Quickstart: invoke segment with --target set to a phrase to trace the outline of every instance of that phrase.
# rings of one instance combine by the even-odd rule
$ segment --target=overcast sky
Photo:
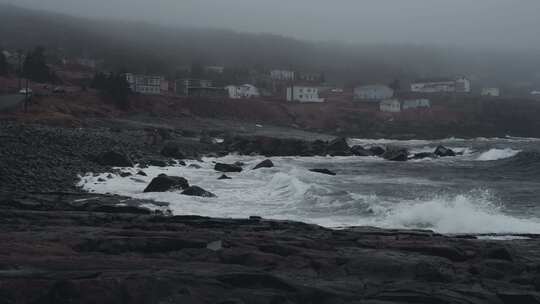
[[[540,48],[540,0],[323,0],[0,0],[2,2],[82,16],[141,20],[168,25],[186,25],[200,27],[224,28],[247,32],[261,32],[279,34],[312,40],[335,40],[365,43],[395,43],[434,44],[446,46],[460,46],[465,45],[522,48]]]

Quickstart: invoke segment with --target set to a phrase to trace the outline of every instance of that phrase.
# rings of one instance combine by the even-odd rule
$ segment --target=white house
[[[374,101],[378,101],[391,98],[394,96],[394,90],[389,87],[385,85],[368,85],[364,86],[359,86],[354,89],[354,100]]]
[[[412,109],[425,108],[429,108],[431,107],[431,103],[429,99],[410,99],[409,100],[405,100],[404,99],[402,108],[403,110]]]
[[[238,99],[253,98],[260,97],[260,93],[258,89],[254,86],[249,84],[245,84],[240,86],[234,85],[230,85],[225,87],[228,92],[229,96],[229,98],[234,99]]]
[[[385,112],[390,112],[394,113],[401,112],[401,102],[397,99],[388,99],[380,102],[379,107],[380,105],[380,111]]]
[[[128,73],[125,76],[131,90],[136,93],[152,95],[158,95],[162,93],[162,87],[164,87],[165,78],[163,76],[147,75],[140,75]]]
[[[470,93],[471,91],[471,81],[465,77],[459,77],[455,80],[456,84],[456,92],[461,93]]]
[[[287,88],[287,101],[296,101],[304,103],[311,102],[324,102],[325,99],[319,97],[319,88],[312,86],[295,86]]]
[[[490,97],[499,97],[500,95],[500,89],[498,88],[493,87],[491,88],[483,88],[481,94],[481,96]]]
[[[295,78],[295,73],[294,71],[286,70],[274,70],[270,71],[270,76],[272,80],[287,81],[293,81]]]
[[[471,81],[464,77],[459,77],[455,79],[422,79],[411,83],[411,91],[419,93],[452,93],[456,92],[461,93],[469,93],[471,90]]]

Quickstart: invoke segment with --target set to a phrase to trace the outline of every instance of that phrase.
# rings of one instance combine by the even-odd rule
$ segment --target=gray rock
[[[172,176],[168,176],[164,174],[162,174],[155,178],[154,178],[144,191],[145,192],[163,192],[175,190],[183,190],[189,188],[189,183],[185,178],[181,177]]]
[[[335,172],[331,171],[328,169],[310,169],[309,171],[322,174],[335,176],[336,174]]]
[[[256,165],[253,169],[254,170],[262,168],[270,168],[274,167],[274,165],[272,161],[268,159],[266,160],[265,160]]]
[[[207,197],[216,197],[216,195],[197,186],[190,186],[181,193],[184,195],[192,196]]]
[[[232,164],[216,163],[215,166],[215,170],[221,172],[227,173],[228,172],[241,172],[243,171],[242,167],[238,166],[239,165]]]

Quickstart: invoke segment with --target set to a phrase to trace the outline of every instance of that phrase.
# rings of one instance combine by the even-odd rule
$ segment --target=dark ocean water
[[[491,139],[481,138],[472,140],[450,139],[430,141],[351,140],[351,144],[374,145],[395,145],[407,147],[411,152],[433,151],[440,144],[464,154],[460,156],[404,162],[390,162],[374,157],[282,157],[272,158],[275,168],[231,174],[232,180],[217,181],[219,174],[213,170],[213,161],[225,162],[244,161],[248,169],[265,158],[261,157],[228,156],[218,159],[205,159],[201,169],[178,167],[145,169],[150,176],[138,178],[122,178],[118,176],[103,183],[97,182],[98,177],[86,176],[81,182],[88,190],[103,193],[108,192],[169,202],[175,214],[194,214],[210,216],[243,218],[252,215],[259,215],[268,218],[298,220],[333,227],[368,225],[389,228],[431,229],[442,233],[507,234],[540,233],[540,139],[514,138]],[[184,176],[193,184],[198,185],[216,194],[219,198],[209,199],[187,197],[174,192],[151,194],[141,193],[145,186],[152,178],[161,173]],[[308,172],[309,168],[327,168],[336,172],[338,176],[329,176]]]

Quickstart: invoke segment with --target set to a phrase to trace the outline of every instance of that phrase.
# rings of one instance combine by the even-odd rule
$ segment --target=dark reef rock
[[[451,149],[447,148],[443,146],[438,146],[434,152],[434,154],[440,157],[452,157],[456,156],[456,153]]]
[[[338,138],[331,141],[327,144],[326,151],[327,154],[333,156],[349,156],[352,154],[346,138]]]
[[[540,262],[540,239],[534,236],[530,239],[507,242],[482,241],[467,237],[444,236],[429,231],[387,230],[368,227],[359,227],[336,230],[297,222],[264,220],[256,215],[245,219],[221,219],[196,216],[177,216],[154,214],[140,206],[150,203],[121,197],[90,194],[41,195],[0,193],[0,239],[3,248],[0,252],[0,303],[252,303],[257,304],[280,303],[311,303],[328,304],[361,303],[445,303],[449,304],[536,303],[540,301],[538,266]],[[127,205],[118,207],[119,202]]]
[[[353,155],[358,156],[365,157],[374,155],[374,153],[368,149],[366,149],[363,147],[359,145],[355,145],[357,146],[354,146],[350,149]]]
[[[382,156],[385,159],[391,161],[399,161],[403,162],[408,160],[409,154],[407,149],[399,147],[388,147],[386,151]]]
[[[137,172],[137,175],[143,176],[147,176],[147,174],[143,171],[141,170]]]
[[[181,193],[181,194],[191,196],[207,197],[209,198],[216,197],[216,195],[197,186],[190,186]]]
[[[126,155],[125,154],[114,151],[109,151],[101,154],[97,156],[96,161],[98,163],[101,165],[105,166],[118,167],[132,167],[133,163],[130,158]]]
[[[243,171],[242,167],[238,166],[239,165],[232,164],[216,163],[214,169],[217,171],[226,173],[233,172],[241,172]]]
[[[270,168],[274,167],[274,165],[272,161],[268,159],[266,160],[265,160],[256,165],[253,169],[254,170],[262,168]]]
[[[154,178],[144,191],[145,192],[164,192],[176,190],[183,190],[189,188],[189,183],[185,178],[181,177],[172,176],[168,176],[164,174],[162,174],[155,178]]]
[[[373,155],[378,156],[382,156],[386,151],[385,149],[379,146],[373,146],[375,147],[371,147],[368,149]]]
[[[217,179],[220,180],[225,180],[232,179],[232,178],[224,174],[223,174]]]
[[[328,169],[310,169],[309,171],[316,173],[318,173],[322,174],[335,176],[336,174],[336,173]]]

